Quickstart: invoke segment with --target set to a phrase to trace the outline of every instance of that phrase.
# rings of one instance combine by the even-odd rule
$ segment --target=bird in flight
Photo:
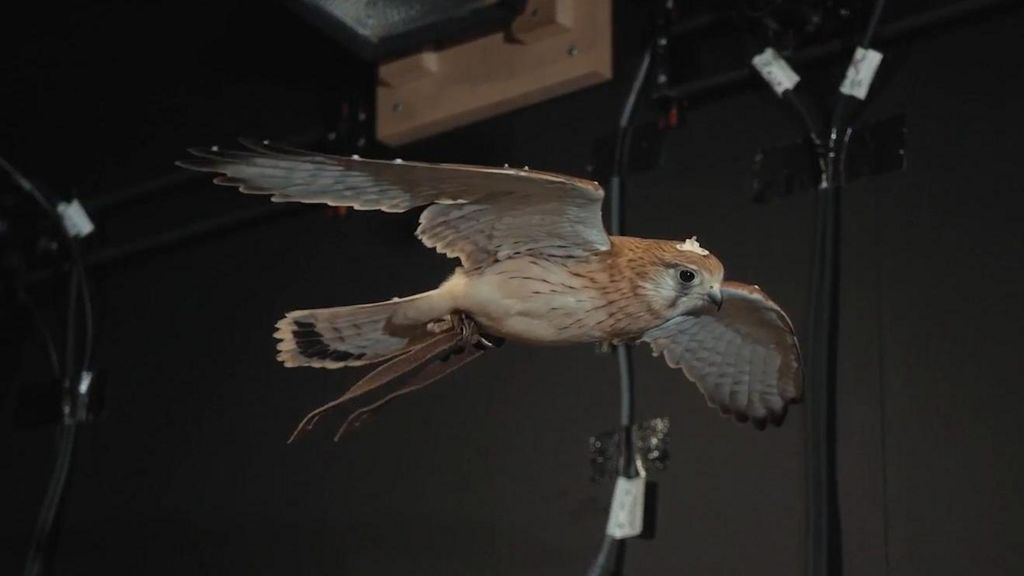
[[[601,212],[604,192],[596,182],[554,173],[525,169],[364,159],[338,156],[243,140],[246,150],[227,150],[216,147],[189,149],[194,158],[177,162],[181,167],[219,174],[214,181],[249,194],[268,195],[273,202],[318,203],[355,209],[399,212],[424,207],[415,235],[427,246],[462,263],[436,290],[372,304],[291,311],[277,323],[278,358],[284,365],[335,368],[388,362],[326,408],[350,399],[420,364],[469,348],[465,360],[505,339],[533,345],[558,345],[592,342],[615,345],[645,342],[673,368],[679,368],[723,414],[759,427],[782,424],[788,405],[801,400],[803,382],[798,341],[787,315],[758,286],[725,280],[723,264],[693,238],[683,241],[611,236],[604,229]],[[435,366],[401,392],[423,386],[465,361]],[[299,429],[310,429],[322,411],[312,413]]]

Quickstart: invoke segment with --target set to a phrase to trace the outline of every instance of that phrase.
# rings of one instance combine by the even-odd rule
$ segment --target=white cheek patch
[[[696,235],[676,245],[676,248],[681,251],[687,251],[696,253],[702,256],[706,256],[710,254],[709,251],[701,247],[697,240]]]

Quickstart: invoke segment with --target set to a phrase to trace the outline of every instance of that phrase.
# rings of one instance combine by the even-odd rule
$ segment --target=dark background
[[[330,132],[372,79],[372,70],[277,4],[244,2],[66,2],[6,18],[1,62],[0,154],[58,194],[77,193],[96,218],[100,231],[86,242],[98,316],[97,367],[107,395],[103,417],[83,427],[59,527],[56,573],[401,574],[582,574],[599,547],[611,484],[590,481],[586,438],[615,426],[618,395],[614,358],[587,347],[547,349],[510,345],[424,390],[394,403],[356,433],[334,445],[327,425],[294,446],[284,442],[299,418],[361,377],[362,371],[285,370],[274,359],[272,324],[287,310],[369,302],[433,288],[454,266],[414,239],[415,215],[360,213],[344,218],[318,207],[274,208],[186,243],[119,257],[118,246],[207,219],[264,207],[265,201],[172,174],[185,146],[229,142],[239,135],[276,138]],[[1024,12],[997,11],[917,36],[888,48],[864,121],[906,114],[906,170],[860,179],[845,194],[837,430],[838,478],[845,574],[1017,574],[1024,571],[1024,435],[1021,343],[1024,231],[1020,133],[1024,130]],[[641,350],[637,353],[638,415],[672,417],[672,462],[661,475],[658,538],[631,544],[626,565],[629,574],[794,574],[802,571],[804,514],[803,408],[797,407],[782,428],[760,432],[722,420],[683,377]],[[752,160],[757,149],[801,140],[801,129],[785,106],[763,86],[753,84],[691,105],[679,129],[665,134],[661,166],[633,175],[626,207],[630,234],[668,238],[696,236],[725,262],[730,277],[761,284],[804,327],[809,296],[813,196],[806,191],[760,204],[751,201]],[[386,157],[488,164],[516,163],[583,176],[595,167],[594,144],[611,133],[642,45],[646,16],[633,3],[616,4],[616,80],[390,152]],[[19,571],[52,464],[53,427],[16,425],[17,397],[47,372],[37,337],[25,332],[0,389],[0,574]],[[843,58],[799,71],[828,88],[842,72]],[[120,204],[113,201],[135,184],[169,177],[174,185]],[[57,310],[60,290],[45,278],[32,284],[37,305]],[[744,61],[739,49],[704,47],[709,59]],[[345,146],[318,138],[321,150]]]

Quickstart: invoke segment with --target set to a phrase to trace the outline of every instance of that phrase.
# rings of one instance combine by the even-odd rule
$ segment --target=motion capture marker
[[[508,168],[510,167],[508,163],[506,163],[502,166],[507,169]]]
[[[362,158],[357,154],[353,154],[351,157],[351,159],[355,160],[359,160]]]
[[[398,164],[400,164],[404,162],[401,158],[395,158],[393,161],[393,163]]]
[[[219,152],[220,150],[219,146],[218,145],[215,145],[211,146],[210,150],[214,152]]]
[[[523,170],[525,171],[529,171],[529,166],[525,166],[524,164]]]
[[[263,141],[262,139],[262,144],[266,145],[270,145],[270,143],[271,143],[269,139],[264,139]]]
[[[697,237],[695,236],[681,243],[677,244],[676,248],[681,251],[689,251],[704,256],[710,255],[709,251],[701,247],[697,241]]]

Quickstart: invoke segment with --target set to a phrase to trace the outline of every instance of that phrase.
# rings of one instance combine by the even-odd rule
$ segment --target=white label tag
[[[57,206],[57,210],[62,219],[65,228],[70,236],[78,238],[86,236],[92,232],[96,228],[78,199],[75,199],[70,202],[62,202]]]
[[[799,75],[791,68],[781,55],[769,47],[752,59],[752,64],[765,81],[770,85],[777,95],[781,96],[785,91],[790,90],[796,86],[800,79]]]
[[[865,49],[857,46],[840,87],[840,92],[859,99],[864,100],[870,88],[871,84],[883,57],[881,53],[872,49]]]
[[[623,539],[638,536],[643,530],[644,512],[645,478],[641,476],[630,478],[620,476],[616,481],[606,530],[606,534],[616,539]]]

